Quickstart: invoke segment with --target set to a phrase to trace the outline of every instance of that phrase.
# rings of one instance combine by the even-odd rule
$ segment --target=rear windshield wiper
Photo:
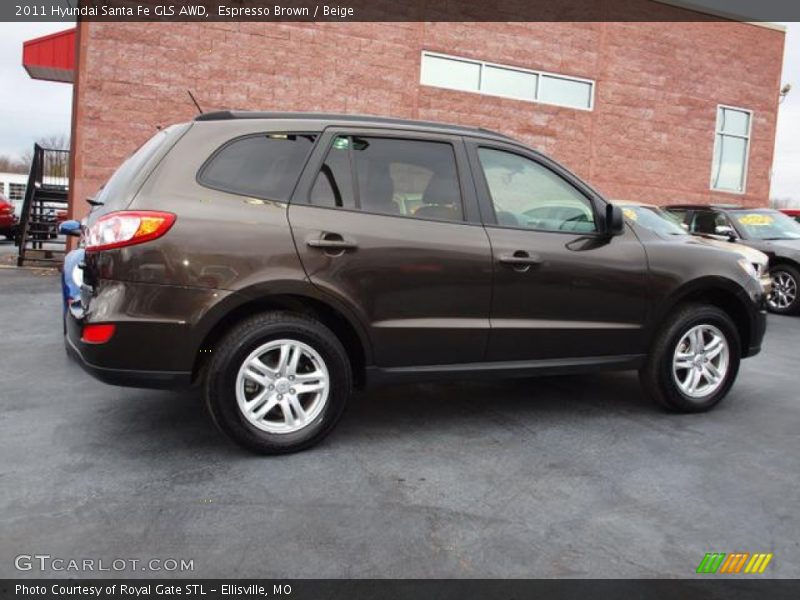
[[[87,199],[86,197],[86,202],[93,207],[101,206],[105,203],[104,202],[96,199],[96,197],[88,197]]]

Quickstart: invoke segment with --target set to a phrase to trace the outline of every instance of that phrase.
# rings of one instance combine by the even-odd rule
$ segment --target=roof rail
[[[381,116],[306,112],[269,112],[222,110],[197,115],[194,120],[199,122],[206,121],[217,121],[247,119],[311,119],[358,123],[362,122],[377,123],[389,125],[410,126],[444,129],[471,134],[479,133],[509,140],[514,140],[510,136],[484,128],[417,120],[411,120]]]

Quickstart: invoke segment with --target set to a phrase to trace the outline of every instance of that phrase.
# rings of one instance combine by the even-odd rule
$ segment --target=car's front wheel
[[[773,280],[773,287],[767,299],[767,303],[770,311],[779,314],[795,314],[800,313],[800,294],[798,294],[798,288],[800,285],[800,271],[789,265],[778,265],[770,270],[770,274]]]
[[[684,412],[701,412],[711,409],[725,397],[733,384],[738,372],[741,352],[739,335],[735,326],[728,315],[717,307],[700,304],[688,304],[673,313],[659,332],[653,345],[645,366],[640,372],[640,378],[645,392],[668,409]]]
[[[277,454],[299,451],[317,443],[331,431],[341,415],[351,392],[352,376],[346,351],[333,333],[318,321],[301,315],[277,311],[255,316],[237,325],[216,348],[211,348],[212,356],[207,372],[205,386],[206,405],[215,423],[225,434],[244,447],[264,454]]]

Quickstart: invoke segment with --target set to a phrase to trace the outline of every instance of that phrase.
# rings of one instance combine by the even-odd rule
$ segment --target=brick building
[[[81,216],[87,208],[81,200],[95,192],[120,162],[160,126],[191,119],[197,113],[186,92],[191,89],[205,111],[221,108],[362,113],[481,126],[507,133],[553,156],[609,197],[655,202],[732,202],[764,206],[768,200],[785,32],[776,25],[714,20],[697,13],[694,22],[378,23],[117,23],[81,22],[77,27],[72,136],[74,155],[72,190],[74,216]],[[686,10],[663,5],[665,12]]]

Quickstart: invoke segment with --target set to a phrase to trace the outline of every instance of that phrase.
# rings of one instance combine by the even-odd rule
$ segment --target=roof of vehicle
[[[725,210],[726,209],[741,209],[746,208],[740,205],[734,204],[719,203],[717,204],[713,203],[709,204],[693,203],[686,203],[684,204],[673,204],[663,207],[669,209],[677,208],[682,209],[708,209],[712,208]]]
[[[616,205],[625,206],[635,206],[651,208],[663,208],[651,203],[647,203],[633,200],[623,199],[614,199],[609,202]]]
[[[225,110],[199,114],[194,120],[199,122],[243,119],[284,120],[303,120],[328,121],[329,125],[344,124],[376,125],[429,130],[433,132],[446,133],[461,135],[472,135],[489,136],[516,142],[514,139],[504,134],[483,128],[425,121],[421,121],[369,115],[303,112],[270,112]]]

